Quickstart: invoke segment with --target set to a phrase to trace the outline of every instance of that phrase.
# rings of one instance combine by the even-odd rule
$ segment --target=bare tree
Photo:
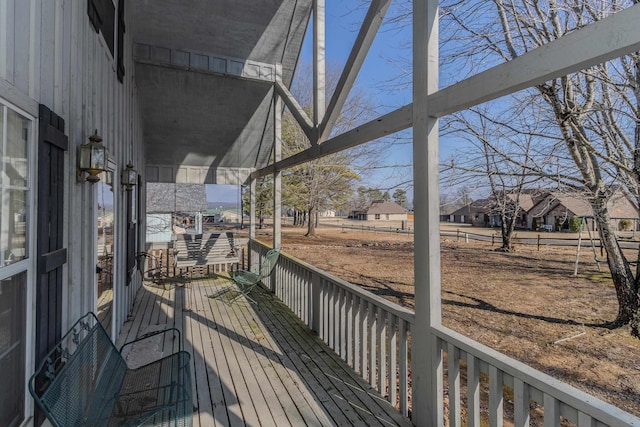
[[[553,124],[555,134],[566,155],[557,156],[564,167],[563,172],[553,177],[563,186],[582,191],[591,205],[601,241],[607,253],[607,261],[618,297],[619,307],[615,325],[630,324],[632,333],[640,337],[640,275],[638,270],[634,273],[619,244],[607,205],[616,188],[620,186],[638,202],[640,177],[640,55],[628,56],[541,84],[519,96],[522,102],[521,113],[527,115],[532,107],[546,112],[547,124]],[[457,26],[457,33],[449,33],[450,64],[465,62],[465,70],[477,73],[479,63],[489,64],[512,59],[632,5],[636,1],[596,2],[585,0],[571,0],[540,2],[529,0],[508,1],[492,0],[474,3],[475,7],[462,10],[457,2],[448,2],[443,9],[443,19]],[[468,42],[454,55],[453,47],[462,37]],[[530,173],[540,172],[529,168]]]
[[[314,236],[318,216],[321,211],[332,207],[338,209],[346,206],[353,191],[353,184],[361,179],[359,172],[374,167],[384,147],[380,144],[363,145],[302,164],[283,172],[283,202],[294,209],[305,213],[307,229],[306,236]],[[339,134],[369,120],[374,113],[370,96],[354,87],[335,125],[334,134]],[[287,157],[310,147],[310,142],[293,117],[287,110],[283,118],[283,157]],[[297,73],[291,90],[304,110],[312,112],[312,91],[311,68],[303,63]],[[327,88],[334,88],[339,76],[338,70],[334,67],[330,67],[327,74]]]

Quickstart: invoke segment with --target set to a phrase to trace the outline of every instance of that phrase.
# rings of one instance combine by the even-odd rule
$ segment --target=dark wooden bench
[[[233,233],[229,232],[222,232],[218,233],[192,234],[183,234],[177,236],[174,246],[174,266],[179,269],[186,269],[191,272],[194,268],[210,266],[213,266],[213,272],[227,272],[237,268],[239,261],[238,251],[235,245]]]
[[[29,389],[38,406],[55,427],[77,426],[191,426],[193,408],[191,390],[190,354],[181,350],[180,333],[174,328],[153,332],[123,345],[118,351],[94,314],[89,312],[78,320],[38,367],[29,382]],[[121,353],[124,347],[155,335],[172,333],[179,343],[179,351],[135,369],[129,369]]]

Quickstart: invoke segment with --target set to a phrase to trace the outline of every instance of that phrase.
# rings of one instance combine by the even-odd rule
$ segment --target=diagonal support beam
[[[275,87],[277,92],[289,109],[291,113],[309,140],[312,140],[313,130],[313,124],[310,118],[299,104],[293,95],[283,83],[281,80],[276,80]]]
[[[586,68],[640,50],[640,4],[638,4],[598,22],[525,54],[515,60],[497,66],[463,81],[429,95],[427,100],[428,116],[441,117],[500,97]],[[327,155],[340,151],[413,126],[412,103],[311,148],[252,173],[253,179]]]
[[[412,104],[405,106],[335,137],[322,144],[312,147],[287,158],[265,167],[252,173],[251,177],[254,179],[272,174],[276,171],[299,165],[311,160],[323,157],[367,142],[409,128],[412,123]]]
[[[439,91],[429,97],[429,116],[441,117],[542,83],[619,57],[640,50],[640,4],[637,4],[593,24],[566,35],[504,64],[499,65]]]
[[[319,127],[319,137],[318,144],[327,140],[343,107],[376,35],[381,25],[391,0],[373,0],[365,17],[363,24],[357,37],[346,64],[326,111],[325,115]]]

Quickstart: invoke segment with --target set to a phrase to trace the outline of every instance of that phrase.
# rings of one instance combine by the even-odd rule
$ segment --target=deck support
[[[414,254],[415,264],[415,326],[412,332],[412,366],[413,402],[412,422],[417,426],[442,426],[444,421],[442,396],[442,354],[437,337],[433,334],[432,327],[441,325],[439,210],[438,163],[438,119],[428,115],[429,95],[438,91],[438,0],[413,1],[413,154],[414,168],[415,250]]]
[[[325,52],[325,0],[313,0],[313,94],[314,98],[313,119],[314,130],[310,145],[314,146],[318,144],[319,132],[318,134],[319,127],[323,120],[326,108],[326,75]]]
[[[273,215],[273,248],[278,249],[281,247],[281,215],[282,211],[281,206],[282,183],[281,176],[281,170],[276,169],[273,176],[274,180]],[[283,102],[282,98],[276,90],[274,90],[274,163],[280,161],[282,156],[282,124]],[[282,82],[282,68],[281,64],[276,64],[276,81]]]

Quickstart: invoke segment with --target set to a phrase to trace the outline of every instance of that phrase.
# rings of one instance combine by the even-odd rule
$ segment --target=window
[[[0,280],[0,375],[3,379],[0,383],[0,425],[12,427],[20,425],[24,417],[25,382],[24,376],[25,366],[25,317],[26,271],[4,280]]]
[[[113,0],[88,0],[88,6],[87,12],[91,23],[95,31],[102,34],[112,58],[116,58],[116,70],[118,79],[121,83],[125,72],[124,65],[124,33],[125,31],[124,0],[118,0],[118,7],[117,24],[116,21],[116,8]],[[117,53],[115,50],[117,40]]]
[[[28,246],[27,225],[28,164],[27,151],[31,122],[26,118],[0,104],[0,160],[0,198],[2,202],[0,210],[0,267],[15,263],[26,258]]]
[[[375,220],[380,220],[381,217],[380,214],[375,214]]]
[[[29,188],[30,158],[29,153],[33,121],[29,119],[3,104],[0,99],[0,297],[0,379],[0,425],[12,427],[20,425],[25,417],[24,409],[26,377],[25,367],[26,307],[27,277],[27,263],[19,263],[28,257],[29,202],[31,195]]]

